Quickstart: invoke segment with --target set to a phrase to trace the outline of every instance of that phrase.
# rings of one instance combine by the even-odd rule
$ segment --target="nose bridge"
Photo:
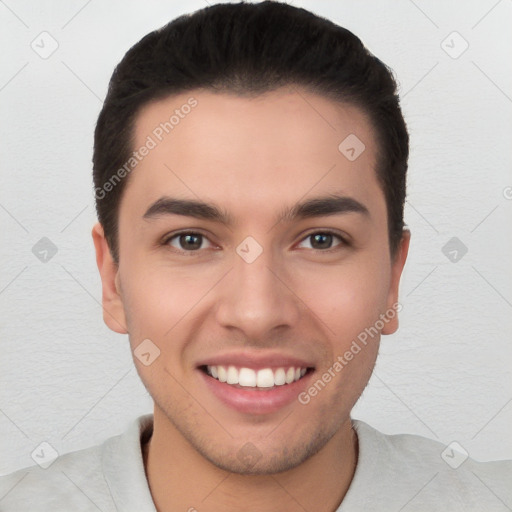
[[[270,250],[265,250],[258,248],[249,240],[247,245],[240,244],[233,259],[233,268],[219,298],[217,310],[217,320],[225,327],[235,327],[245,332],[246,337],[256,338],[261,337],[271,330],[277,327],[293,325],[299,318],[298,305],[289,289],[276,276],[280,274],[278,263]]]

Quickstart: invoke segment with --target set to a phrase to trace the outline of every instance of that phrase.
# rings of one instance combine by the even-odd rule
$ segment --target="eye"
[[[165,245],[169,245],[174,248],[181,251],[194,252],[200,249],[204,249],[212,246],[211,242],[203,235],[199,233],[191,232],[181,232],[170,237],[165,240]],[[205,247],[205,243],[210,244]]]
[[[332,232],[326,231],[319,231],[310,234],[304,238],[302,242],[298,245],[300,246],[309,240],[309,247],[306,246],[306,248],[310,248],[316,250],[326,250],[331,249],[337,247],[341,245],[347,245],[347,242],[339,235]],[[338,243],[333,244],[337,239]]]

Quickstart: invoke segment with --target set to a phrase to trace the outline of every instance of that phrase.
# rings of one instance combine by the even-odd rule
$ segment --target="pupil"
[[[332,235],[319,233],[320,234],[317,234],[313,235],[313,247],[318,248],[330,248],[330,247],[332,243]]]
[[[201,247],[201,241],[200,236],[188,234],[184,235],[180,235],[180,244],[186,249],[197,249]]]

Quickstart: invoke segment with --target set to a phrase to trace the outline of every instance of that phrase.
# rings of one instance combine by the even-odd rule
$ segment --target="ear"
[[[398,320],[398,312],[401,308],[396,309],[399,302],[399,286],[402,273],[408,253],[411,234],[409,229],[404,228],[401,241],[392,262],[391,279],[387,302],[387,311],[394,309],[395,313],[394,317],[387,322],[382,330],[382,334],[388,335],[397,331],[399,323]]]
[[[103,319],[106,325],[113,331],[122,334],[127,334],[126,320],[123,303],[119,292],[118,275],[118,266],[113,259],[107,241],[105,237],[103,228],[100,223],[96,223],[92,230],[92,235],[95,247],[96,255],[96,260],[102,283],[102,295]]]

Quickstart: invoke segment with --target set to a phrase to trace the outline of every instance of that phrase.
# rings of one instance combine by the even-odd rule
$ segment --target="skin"
[[[193,95],[198,104],[138,165],[130,176],[119,209],[119,266],[113,261],[100,224],[94,227],[93,236],[103,288],[104,321],[113,331],[129,335],[132,350],[148,338],[160,349],[160,356],[147,367],[134,357],[139,374],[155,403],[153,436],[144,451],[147,477],[157,510],[240,510],[279,511],[286,510],[335,511],[349,487],[357,460],[357,438],[351,425],[350,412],[368,382],[377,356],[380,334],[367,344],[306,406],[295,400],[272,414],[245,414],[225,405],[206,388],[197,368],[199,360],[234,350],[284,354],[305,359],[314,364],[316,380],[349,348],[352,341],[398,301],[399,282],[409,246],[409,231],[405,231],[395,258],[390,256],[385,198],[375,175],[376,142],[371,126],[360,110],[303,90],[287,88],[251,98],[199,90],[162,99],[143,108],[136,121],[135,147],[140,147],[155,128]],[[351,212],[275,223],[282,209],[303,200],[335,193],[354,198],[368,208],[369,215]],[[227,226],[213,221],[175,215],[162,215],[149,219],[142,218],[150,205],[164,195],[214,203],[231,215],[234,224]],[[169,242],[163,239],[182,229],[205,235],[199,249],[187,252],[176,237]],[[352,132],[367,146],[355,161],[349,161],[337,147]],[[264,250],[250,265],[236,253],[236,247],[250,235]],[[261,455],[253,467],[244,466],[236,454],[249,441]],[[334,237],[329,251],[315,244],[310,235],[328,230],[341,234],[348,243]],[[398,327],[396,316],[383,327],[382,334],[392,334]]]

